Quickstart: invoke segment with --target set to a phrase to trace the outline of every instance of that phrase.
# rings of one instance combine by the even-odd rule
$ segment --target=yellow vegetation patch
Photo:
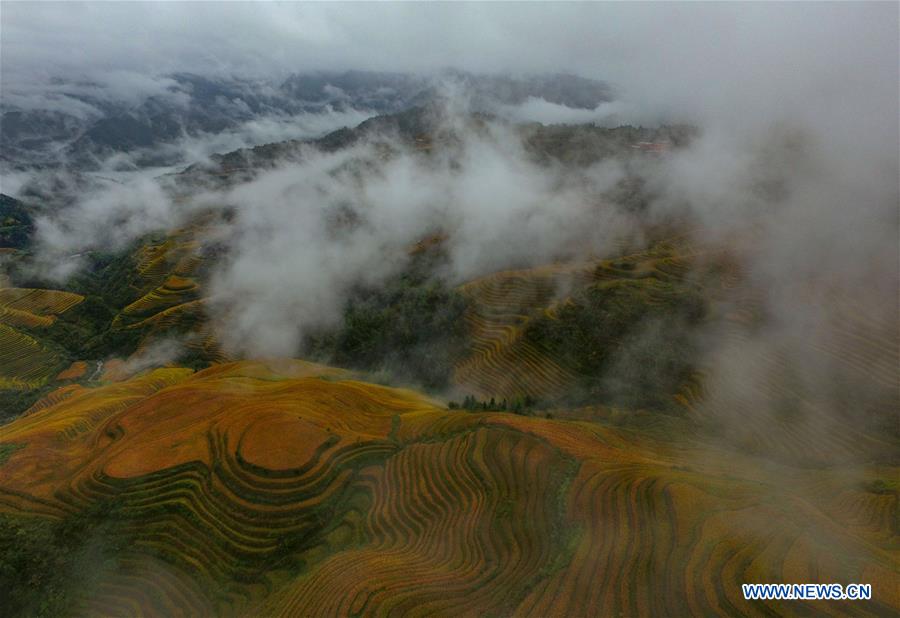
[[[59,315],[83,301],[84,297],[78,294],[56,290],[21,288],[0,288],[0,306],[10,309],[27,312],[39,316]]]
[[[43,328],[52,325],[58,316],[83,301],[83,296],[72,293],[54,290],[23,288],[0,287],[0,323],[15,328]]]
[[[24,412],[23,416],[39,411],[57,404],[61,401],[78,393],[86,389],[78,384],[68,384],[52,391],[40,399]]]
[[[130,372],[128,372],[125,360],[117,358],[104,361],[103,369],[100,378],[101,381],[110,382],[116,382],[124,380],[130,377]]]
[[[55,316],[42,316],[23,310],[0,306],[0,323],[6,324],[13,327],[36,328],[46,327],[52,325],[55,320]]]
[[[75,361],[66,369],[59,373],[56,377],[57,380],[67,380],[80,378],[86,373],[87,367],[87,363],[84,361]]]

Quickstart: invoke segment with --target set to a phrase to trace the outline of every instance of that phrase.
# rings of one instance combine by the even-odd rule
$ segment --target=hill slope
[[[177,368],[160,369],[121,383],[54,394],[2,430],[0,480],[1,544],[16,539],[16,550],[3,554],[4,606],[28,615],[66,611],[86,615],[297,615],[324,614],[661,615],[853,614],[890,613],[900,608],[894,585],[900,575],[897,509],[896,466],[853,478],[842,471],[770,464],[704,444],[686,422],[637,432],[606,423],[554,420],[509,414],[450,411],[413,392],[358,382],[347,372],[302,361],[274,361],[221,364],[197,373]],[[751,581],[871,582],[873,602],[747,603],[741,598],[740,583]]]

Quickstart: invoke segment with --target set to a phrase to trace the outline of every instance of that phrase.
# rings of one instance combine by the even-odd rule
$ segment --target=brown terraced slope
[[[44,595],[36,606],[54,615],[121,616],[495,615],[536,616],[663,615],[893,615],[900,610],[900,548],[896,465],[830,468],[772,461],[713,443],[678,419],[636,415],[631,424],[451,410],[415,392],[361,382],[345,371],[297,360],[220,364],[199,372],[178,368],[157,369],[126,381],[89,388],[73,385],[44,399],[0,432],[0,507],[3,539],[41,538],[47,545],[20,543],[5,559],[31,568]],[[741,582],[871,582],[872,602],[746,602],[741,595]],[[868,462],[873,448],[891,446],[871,437],[841,442],[846,461]],[[784,435],[801,449],[814,449],[802,436]]]

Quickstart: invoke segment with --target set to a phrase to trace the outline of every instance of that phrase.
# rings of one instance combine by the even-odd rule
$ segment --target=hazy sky
[[[616,82],[634,97],[666,94],[676,103],[715,93],[735,81],[746,88],[782,75],[801,82],[819,81],[822,73],[832,71],[852,81],[861,73],[897,71],[897,3],[801,3],[797,4],[667,3],[460,3],[263,3],[189,2],[44,3],[2,2],[2,73],[7,84],[61,75],[107,76],[116,70],[158,74],[180,70],[266,76],[301,70],[358,68],[389,70],[428,70],[450,66],[480,71],[569,71]]]

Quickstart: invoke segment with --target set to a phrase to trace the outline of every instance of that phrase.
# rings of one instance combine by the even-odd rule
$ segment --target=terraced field
[[[769,334],[764,295],[747,280],[730,253],[714,246],[700,246],[685,236],[657,244],[650,250],[614,259],[552,265],[534,269],[502,272],[465,284],[460,290],[471,300],[467,320],[474,346],[471,354],[456,366],[454,380],[461,390],[481,398],[513,399],[526,395],[548,402],[572,390],[581,376],[567,360],[528,336],[528,329],[539,320],[554,322],[579,291],[595,289],[607,295],[625,286],[634,291],[620,308],[623,314],[637,303],[650,308],[665,301],[673,285],[696,285],[710,306],[702,329],[715,346],[708,345],[693,370],[670,396],[679,411],[741,451],[772,456],[804,465],[824,465],[853,461],[862,448],[878,458],[896,454],[897,413],[900,408],[900,331],[896,318],[896,298],[891,306],[866,306],[850,293],[839,294],[812,280],[796,296],[810,299],[810,317],[805,323],[779,335]],[[732,251],[752,251],[752,242],[745,238],[743,244],[732,243]],[[665,328],[684,328],[678,323]]]
[[[84,297],[78,294],[56,290],[0,287],[0,323],[6,324],[13,327],[38,328],[52,325],[58,316],[83,301]]]
[[[467,390],[482,397],[497,396],[511,398],[524,395],[539,397],[560,392],[573,381],[573,373],[523,338],[524,327],[537,311],[552,315],[554,303],[561,301],[558,290],[568,281],[572,285],[582,285],[591,278],[593,263],[573,266],[549,267],[525,271],[506,271],[468,283],[460,289],[470,299],[471,307],[466,317],[473,343],[472,354],[457,365],[455,376],[456,383]]]
[[[193,277],[202,261],[198,253],[199,244],[195,236],[203,231],[202,220],[195,225],[173,232],[160,241],[143,245],[135,255],[136,284],[144,291],[138,298],[123,308],[113,324],[118,327],[139,328],[161,314],[177,312],[181,306],[197,301],[201,289]]]
[[[41,339],[40,332],[54,323],[60,314],[64,313],[83,301],[83,297],[77,294],[62,291],[43,289],[0,288],[0,390],[24,391],[41,387],[47,380],[56,375],[66,361],[58,350]]]
[[[172,274],[165,280],[163,284],[155,288],[123,309],[123,313],[128,316],[139,316],[154,315],[162,311],[181,305],[197,290],[197,284],[191,279]]]
[[[717,335],[718,350],[710,358],[714,370],[699,378],[696,388],[685,394],[684,404],[699,423],[723,427],[729,442],[747,452],[764,453],[810,467],[854,462],[865,449],[875,457],[897,456],[897,416],[900,406],[900,326],[890,315],[896,315],[896,306],[862,306],[850,294],[832,295],[817,309],[825,314],[792,332],[781,333],[778,337],[760,336],[759,300],[746,290],[721,322]],[[820,291],[809,295],[821,298]]]
[[[656,245],[652,250],[631,254],[615,259],[555,264],[532,269],[500,272],[467,283],[459,289],[471,301],[467,319],[473,343],[472,353],[457,365],[454,378],[460,388],[481,398],[495,397],[511,399],[527,395],[539,399],[551,399],[571,388],[577,377],[577,368],[527,337],[528,326],[538,319],[556,320],[559,310],[571,302],[572,295],[591,287],[601,289],[624,283],[645,290],[642,300],[648,307],[659,301],[655,290],[682,280],[689,270],[690,261],[697,251],[676,238]]]
[[[123,307],[112,321],[112,328],[140,333],[140,340],[134,354],[139,355],[161,341],[176,339],[184,344],[189,353],[216,362],[227,360],[206,318],[206,300],[202,283],[203,260],[199,238],[205,233],[210,222],[208,216],[200,215],[184,228],[174,230],[162,239],[142,245],[133,256],[135,261],[135,276],[133,285],[138,297]]]
[[[0,323],[0,389],[21,390],[26,390],[40,387],[49,378],[57,372],[61,359],[53,352],[45,348],[35,338]]]
[[[14,288],[1,288],[0,293],[0,306],[10,309],[29,312],[39,316],[58,315],[73,307],[83,300],[82,296],[74,293],[56,290],[44,289]]]
[[[84,522],[72,559],[91,556],[66,593],[69,609],[83,615],[697,615],[887,615],[899,611],[900,537],[895,464],[871,465],[867,444],[847,445],[851,468],[813,468],[779,464],[705,443],[690,423],[674,424],[664,432],[627,430],[603,423],[546,419],[509,414],[451,411],[415,392],[359,382],[348,372],[300,361],[224,363],[196,373],[179,368],[159,369],[123,382],[92,388],[70,385],[35,405],[28,414],[4,427],[0,445],[8,455],[0,468],[0,515],[33,521]],[[874,600],[866,603],[747,603],[740,597],[741,582],[871,582]]]

